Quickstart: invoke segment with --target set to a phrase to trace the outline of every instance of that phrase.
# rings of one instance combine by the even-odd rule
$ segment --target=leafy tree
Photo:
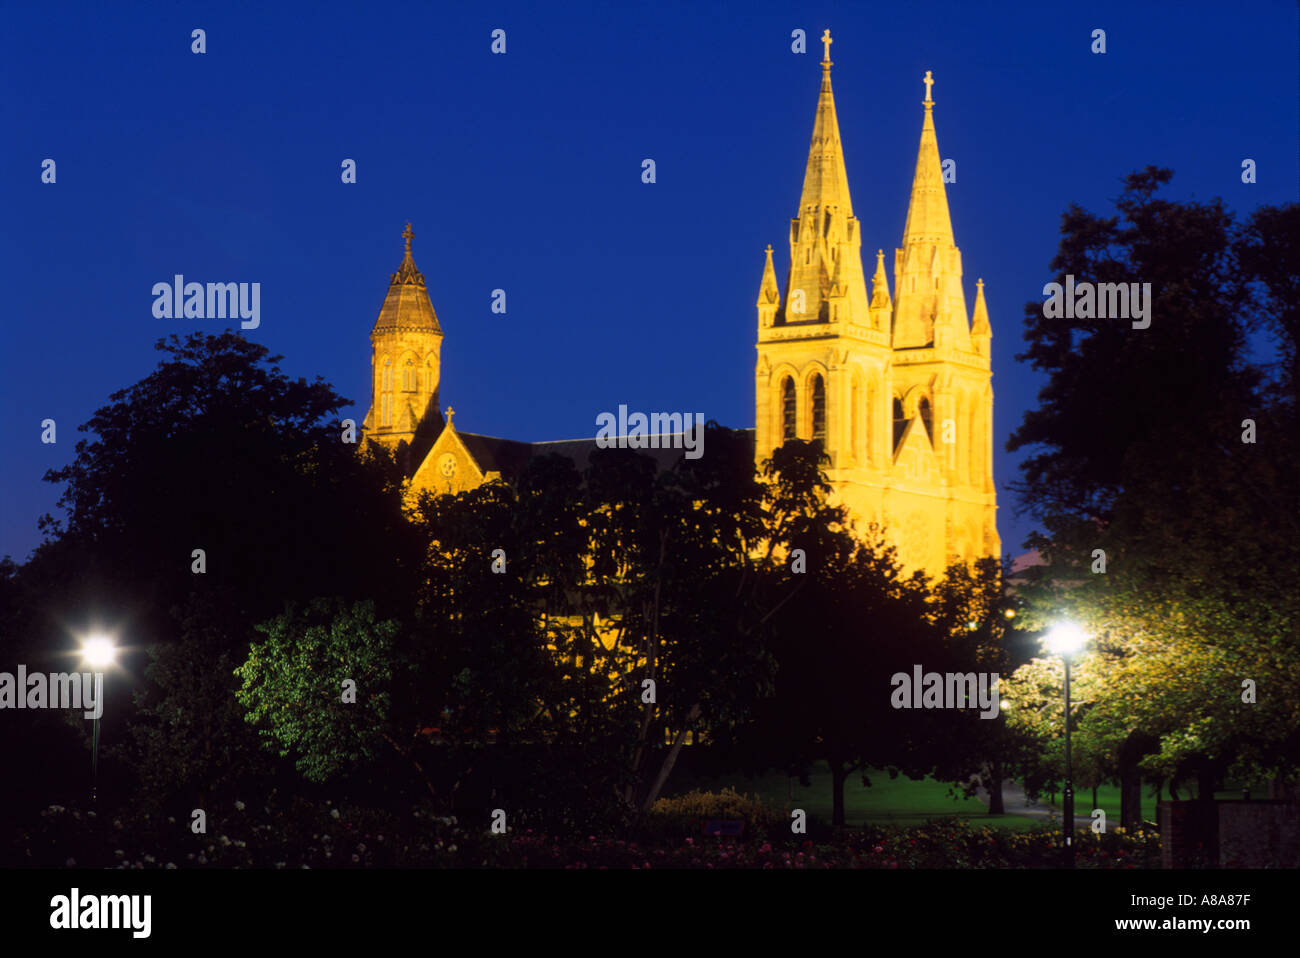
[[[314,600],[301,611],[292,609],[258,627],[266,641],[252,644],[247,661],[233,671],[242,682],[234,697],[247,710],[245,717],[284,756],[295,755],[296,765],[308,780],[323,781],[391,746],[403,753],[399,730],[390,725],[395,671],[395,642],[400,628],[394,620],[377,621],[373,603],[359,602],[350,607],[340,601]]]
[[[1300,524],[1293,504],[1300,499],[1294,380],[1297,206],[1258,210],[1244,231],[1220,203],[1173,202],[1156,195],[1172,174],[1152,168],[1129,176],[1114,217],[1099,217],[1072,206],[1063,218],[1062,242],[1052,268],[1081,280],[1152,283],[1151,327],[1137,330],[1120,319],[1047,319],[1039,302],[1026,306],[1026,359],[1050,375],[1037,409],[1028,412],[1007,447],[1038,449],[1022,466],[1021,499],[1046,530],[1031,540],[1050,562],[1027,577],[1027,625],[1039,629],[1068,614],[1090,629],[1099,663],[1095,706],[1080,720],[1080,732],[1107,743],[1118,760],[1126,825],[1137,824],[1138,767],[1163,780],[1195,767],[1205,796],[1224,773],[1293,775],[1300,725],[1293,710],[1300,667],[1296,622],[1300,580]],[[1279,363],[1255,363],[1247,347],[1249,332],[1270,333]],[[1246,678],[1269,690],[1252,705],[1241,701]],[[1245,441],[1250,419],[1258,439]]]

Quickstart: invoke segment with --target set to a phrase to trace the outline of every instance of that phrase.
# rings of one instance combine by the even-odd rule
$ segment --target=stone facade
[[[885,272],[883,250],[878,250],[869,293],[861,258],[862,226],[853,214],[827,55],[798,213],[789,231],[790,263],[783,302],[769,245],[759,294],[756,381],[756,455],[761,461],[788,438],[821,439],[830,458],[828,473],[836,501],[847,507],[858,527],[882,523],[905,568],[940,573],[952,561],[1000,555],[992,461],[991,331],[981,279],[969,321],[962,284],[961,254],[953,238],[932,111],[929,73],[919,153],[901,248],[895,250],[893,296]]]

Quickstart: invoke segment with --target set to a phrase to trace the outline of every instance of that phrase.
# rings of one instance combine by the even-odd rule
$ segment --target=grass
[[[948,785],[930,778],[915,781],[902,776],[892,780],[885,772],[871,772],[872,787],[863,787],[860,773],[849,776],[844,789],[846,823],[851,826],[869,824],[919,825],[933,818],[956,817],[967,819],[973,823],[1018,829],[1031,828],[1039,822],[1022,816],[989,814],[985,805],[977,798],[951,797]],[[772,773],[754,778],[732,775],[709,779],[685,779],[675,782],[670,794],[677,796],[693,789],[717,792],[728,785],[743,793],[755,794],[780,807],[790,801],[790,782],[784,774]],[[827,764],[819,761],[810,775],[810,787],[803,788],[796,779],[793,783],[793,805],[829,822],[832,815],[832,778]]]
[[[990,815],[984,803],[977,798],[951,797],[948,784],[927,777],[918,781],[901,776],[893,780],[885,772],[871,771],[871,787],[863,787],[860,774],[850,775],[845,784],[845,816],[847,825],[880,824],[917,825],[934,818],[957,817],[983,824],[1020,830],[1030,828],[1044,821],[1020,815]],[[675,796],[696,789],[715,792],[729,786],[742,793],[754,794],[781,807],[791,800],[790,782],[784,774],[772,773],[749,779],[737,773],[718,777],[675,780],[668,793]],[[832,816],[832,778],[826,762],[817,762],[810,776],[810,787],[804,789],[796,779],[793,783],[793,805],[829,822]],[[1098,806],[1105,811],[1108,830],[1115,828],[1121,820],[1121,796],[1119,786],[1105,784],[1097,789]],[[1148,785],[1142,785],[1141,816],[1143,821],[1157,821],[1157,800]],[[1092,788],[1076,788],[1075,803],[1077,817],[1087,817],[1092,810]],[[1241,799],[1241,788],[1217,792],[1215,798]],[[1060,813],[1061,794],[1058,789],[1052,807]],[[1193,797],[1194,789],[1180,791],[1181,798]],[[1252,790],[1254,796],[1267,794],[1263,786]],[[1048,795],[1040,795],[1040,803],[1047,804]]]

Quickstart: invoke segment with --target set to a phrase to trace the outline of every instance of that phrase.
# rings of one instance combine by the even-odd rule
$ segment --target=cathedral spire
[[[984,283],[981,277],[977,282],[977,293],[973,311],[972,322],[970,336],[976,352],[985,357],[989,357],[989,345],[992,335],[984,293]]]
[[[869,304],[860,255],[861,234],[859,222],[853,215],[830,73],[830,30],[826,30],[821,38],[824,48],[821,83],[798,211],[791,223],[790,239],[791,261],[784,302],[776,313],[775,324],[803,322],[867,324]]]
[[[932,110],[934,105],[931,94],[934,82],[931,71],[926,71],[924,82],[926,86],[926,98],[923,102],[924,116],[919,149],[903,239],[904,250],[912,243],[923,243],[944,246],[953,246],[954,240],[943,181],[943,174]]]
[[[829,29],[824,32],[822,41],[825,46],[825,57],[821,63],[823,72],[817,108],[800,203],[800,213],[815,209],[840,208],[846,216],[852,216],[852,212],[838,122],[831,82],[831,62],[829,58],[830,34]]]
[[[894,348],[951,347],[962,351],[971,349],[964,296],[961,285],[961,256],[955,243],[945,191],[942,167],[933,117],[932,88],[935,82],[930,71],[926,71],[923,80],[926,90],[923,125],[901,249],[897,250],[895,266],[895,307],[893,329]]]
[[[389,289],[374,328],[375,332],[397,329],[410,329],[435,332],[441,335],[441,329],[430,301],[424,277],[413,261],[411,246],[414,235],[409,221],[402,233],[405,245],[404,256],[397,272],[392,274]]]
[[[759,311],[761,328],[773,325],[775,314],[780,304],[780,293],[772,258],[773,249],[770,243],[766,248],[766,256],[764,269],[760,285],[760,291],[757,303]]]

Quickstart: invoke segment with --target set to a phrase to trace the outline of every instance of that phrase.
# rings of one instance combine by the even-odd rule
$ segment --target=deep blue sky
[[[954,4],[594,4],[581,6],[398,4],[229,5],[34,5],[5,11],[1,41],[0,268],[7,300],[0,358],[0,551],[22,561],[39,540],[36,517],[52,509],[59,490],[39,477],[72,457],[79,426],[115,391],[152,370],[159,336],[220,327],[220,321],[154,319],[150,286],[179,272],[192,280],[261,282],[262,327],[246,334],[284,355],[288,373],[324,377],[366,412],[370,330],[400,256],[403,223],[414,222],[416,255],[444,330],[442,396],[465,430],[528,440],[592,436],[600,410],[696,410],[729,426],[752,427],[757,297],[765,244],[772,243],[783,278],[818,90],[821,30],[832,28],[835,90],[855,211],[864,227],[863,253],[899,245],[920,131],[923,71],[933,70],[939,152],[959,165],[948,195],[969,303],[982,275],[993,322],[996,476],[1000,487],[1017,472],[1001,447],[1042,384],[1019,364],[1023,303],[1041,296],[1067,203],[1107,212],[1125,174],[1150,163],[1174,168],[1173,197],[1222,198],[1239,213],[1297,198],[1297,6],[1285,0],[1234,7],[1220,3]],[[1003,549],[1015,554],[1030,527],[1000,492]],[[358,185],[340,184],[342,158],[358,160]],[[57,420],[59,444],[41,445],[39,423]],[[507,55],[490,55],[490,31],[507,30]],[[207,30],[208,53],[190,54],[192,28]],[[1240,162],[1256,159],[1260,182],[1242,185]],[[1108,53],[1090,54],[1091,30],[1107,30]],[[790,31],[805,29],[810,52],[791,54]],[[57,185],[39,182],[43,158],[57,160]],[[509,313],[490,313],[490,293],[505,288]],[[659,182],[643,186],[640,162],[655,158]]]

